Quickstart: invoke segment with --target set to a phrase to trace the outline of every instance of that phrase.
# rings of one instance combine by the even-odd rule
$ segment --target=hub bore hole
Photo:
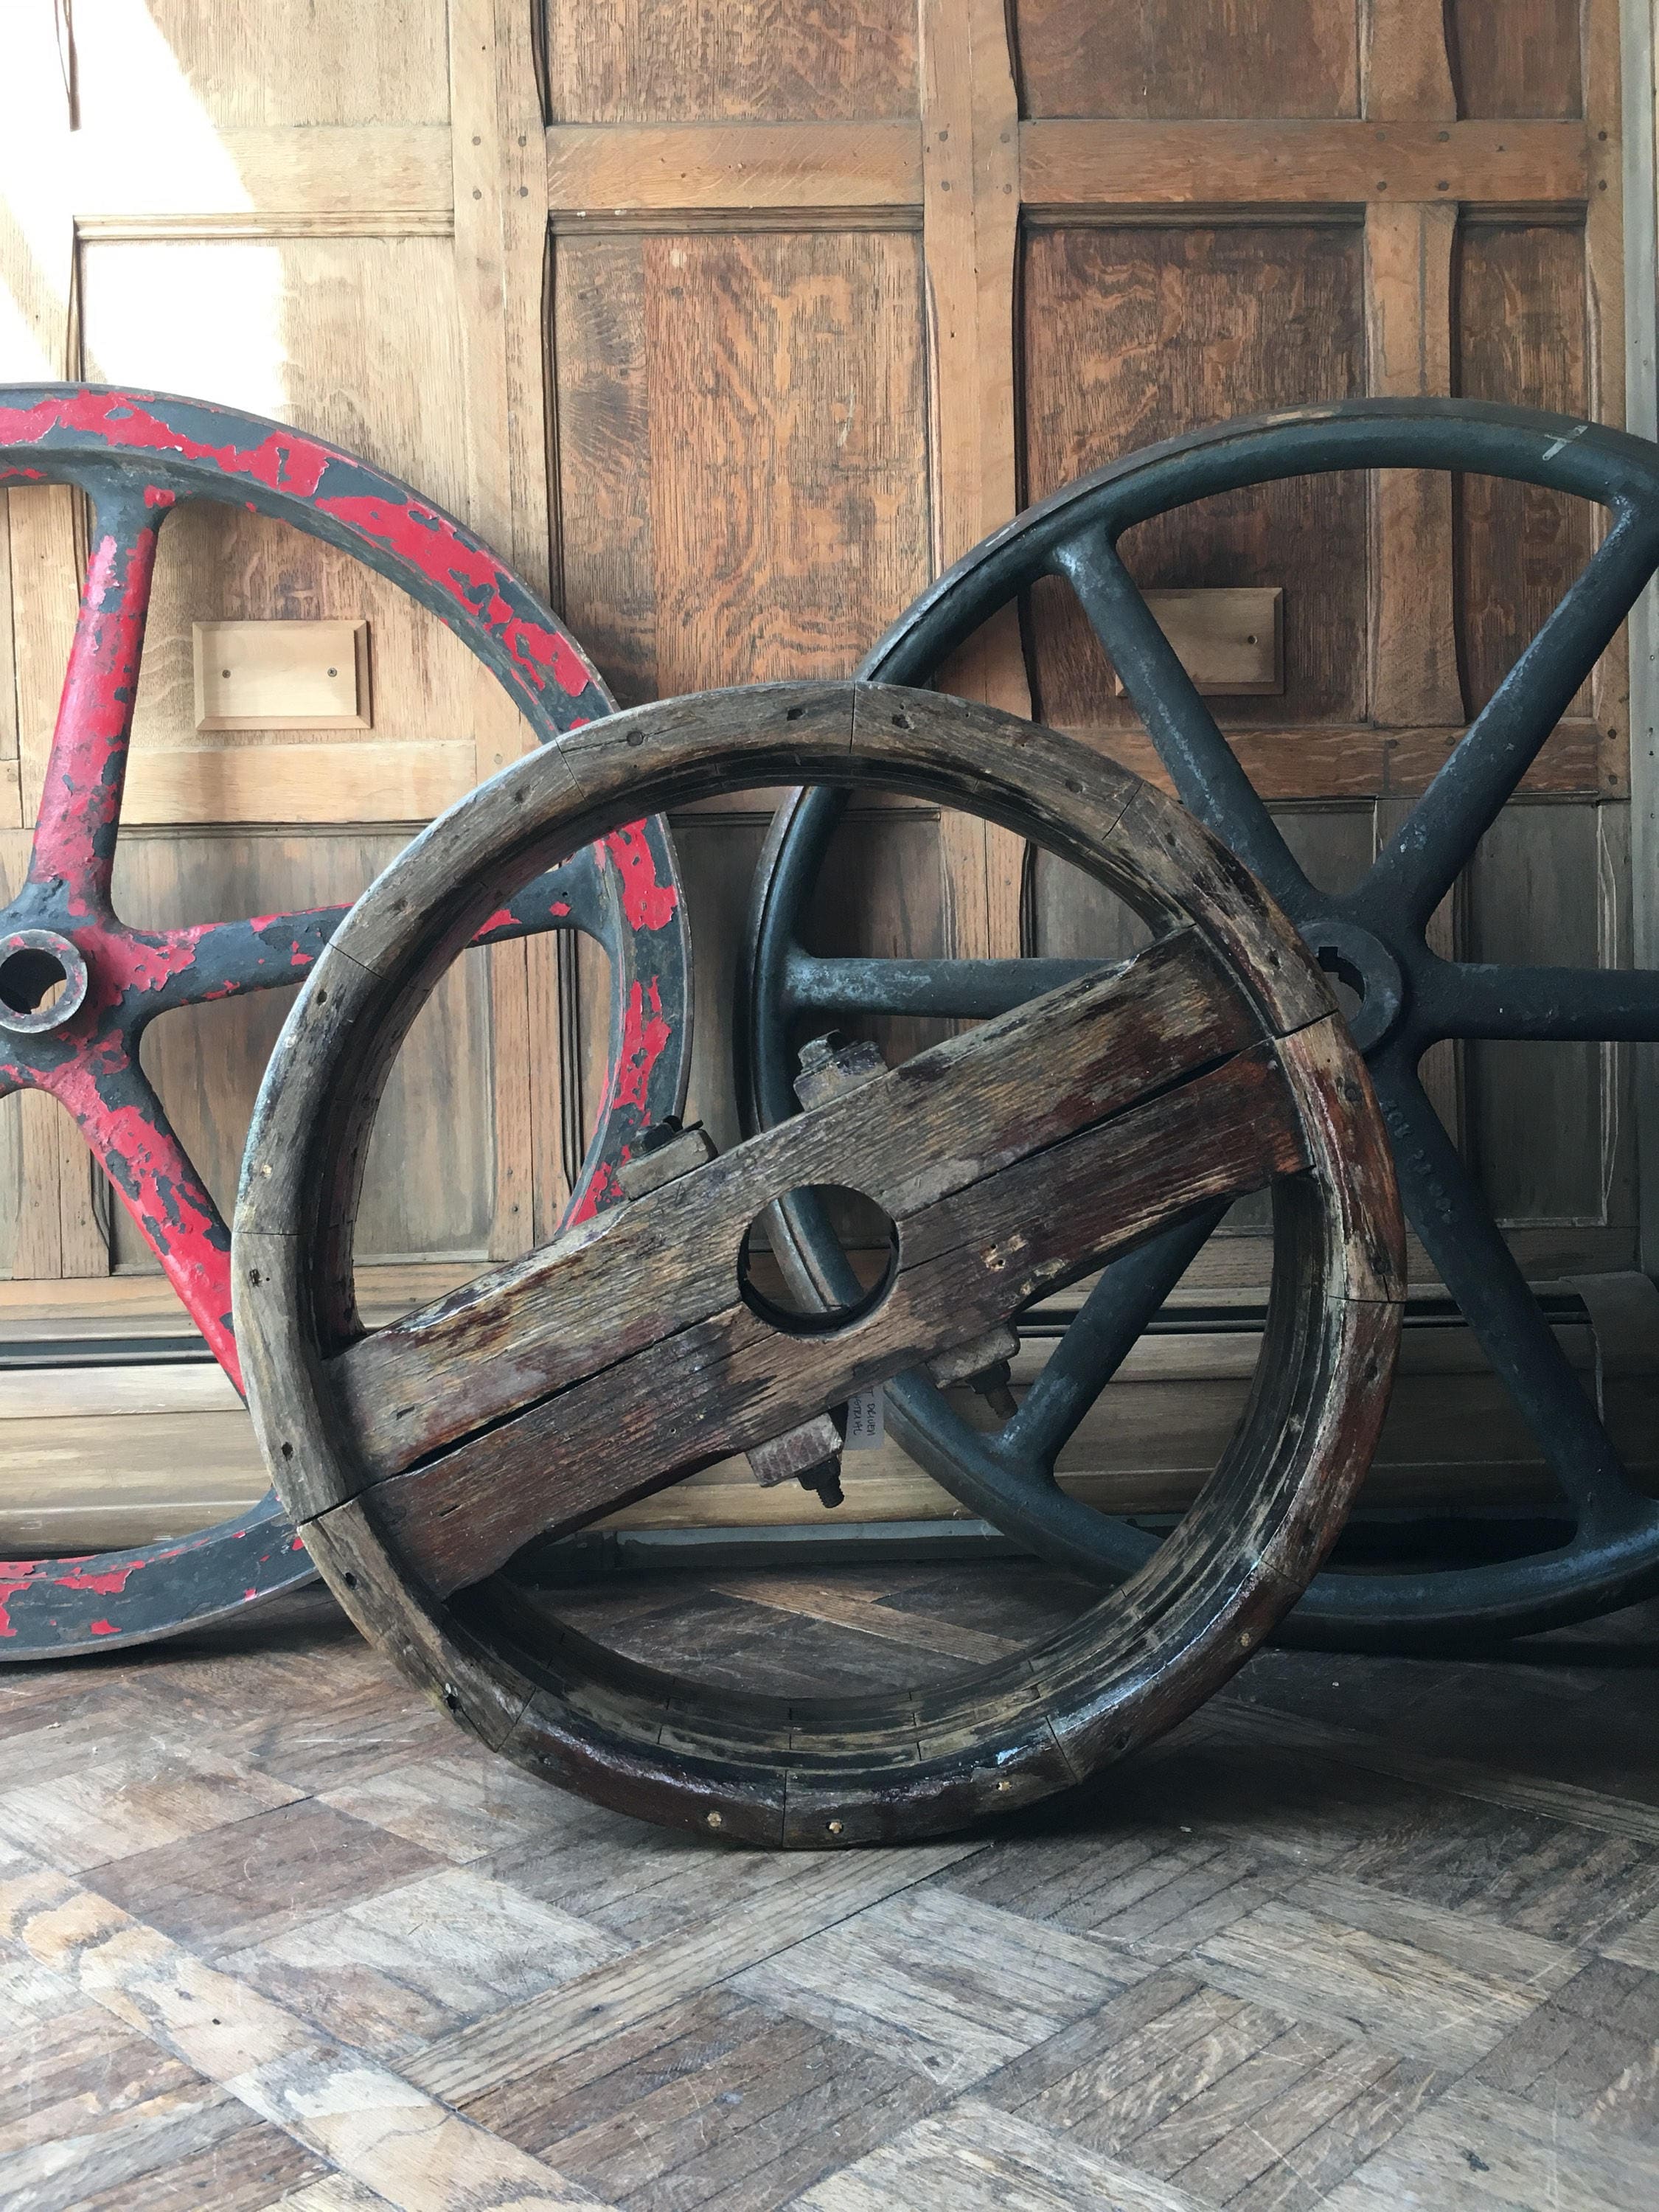
[[[31,945],[15,951],[0,963],[0,1000],[15,1013],[29,1014],[51,1008],[60,999],[69,980],[64,965],[53,954]]]
[[[1337,947],[1328,945],[1316,946],[1315,957],[1320,967],[1332,980],[1344,1018],[1351,1021],[1364,1003],[1366,994],[1364,975],[1360,968]]]
[[[870,1314],[886,1295],[897,1268],[898,1232],[890,1216],[868,1195],[842,1186],[805,1186],[788,1194],[789,1198],[808,1200],[827,1213],[845,1255],[839,1297],[831,1291],[827,1300],[803,1296],[793,1285],[774,1253],[770,1206],[756,1216],[744,1236],[738,1259],[738,1287],[746,1304],[764,1321],[781,1332],[796,1335],[832,1334]]]

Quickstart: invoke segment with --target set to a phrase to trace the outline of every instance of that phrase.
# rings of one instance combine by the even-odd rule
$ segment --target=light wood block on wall
[[[1147,591],[1145,600],[1200,693],[1213,696],[1273,696],[1285,690],[1283,660],[1283,589],[1279,587],[1212,587]],[[1122,680],[1115,678],[1116,695],[1123,696]]]
[[[200,621],[192,624],[196,725],[200,732],[369,729],[372,726],[368,622],[364,620]]]

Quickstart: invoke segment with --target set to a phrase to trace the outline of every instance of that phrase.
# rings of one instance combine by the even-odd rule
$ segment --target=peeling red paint
[[[665,927],[677,910],[679,900],[675,886],[658,880],[653,854],[643,823],[634,823],[607,833],[605,842],[621,878],[624,910],[630,926],[636,930],[656,930]]]
[[[592,1218],[603,1205],[621,1195],[621,1188],[609,1163],[602,1161],[588,1185],[569,1212],[567,1225],[574,1225]]]
[[[501,593],[513,580],[482,545],[464,538],[448,519],[413,501],[399,505],[380,498],[359,495],[318,499],[317,507],[412,562],[447,592],[478,615],[538,690],[548,674],[571,696],[580,696],[592,681],[592,671],[562,631],[520,617]]]
[[[105,436],[112,447],[209,460],[228,475],[247,475],[271,487],[308,495],[314,493],[328,463],[338,457],[329,447],[290,429],[275,430],[254,446],[213,445],[191,439],[146,408],[140,396],[84,388],[42,400],[27,410],[0,406],[0,444],[35,444],[58,428]]]
[[[100,1619],[88,1623],[90,1633],[100,1636],[115,1635],[120,1632],[116,1625],[106,1620]]]
[[[155,528],[150,525],[134,531],[125,543],[106,530],[91,556],[43,786],[29,872],[31,883],[58,878],[82,892],[88,914],[102,908],[106,897],[112,835],[118,815],[126,750],[136,696],[156,542]]]
[[[662,1014],[659,983],[654,977],[650,980],[647,1012],[645,988],[637,981],[632,984],[625,1012],[622,1051],[611,1090],[612,1104],[648,1111],[650,1098],[650,1080],[653,1067],[672,1038],[672,1028]]]
[[[58,1586],[71,1589],[89,1590],[103,1595],[118,1595],[123,1594],[131,1575],[143,1564],[135,1559],[120,1567],[89,1573],[77,1573],[52,1577]],[[64,1560],[57,1564],[70,1564]]]

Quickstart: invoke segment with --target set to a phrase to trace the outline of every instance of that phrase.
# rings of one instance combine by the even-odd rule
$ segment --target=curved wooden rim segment
[[[347,918],[291,1012],[259,1095],[235,1218],[235,1315],[260,1443],[314,1559],[361,1627],[478,1735],[526,1765],[629,1811],[761,1842],[830,1844],[927,1832],[1062,1788],[1179,1719],[1241,1663],[1315,1571],[1368,1464],[1388,1393],[1403,1287],[1403,1243],[1384,1141],[1365,1077],[1316,966],[1255,882],[1177,807],[1075,743],[979,706],[880,686],[761,686],[617,714],[507,769],[419,836]],[[356,1337],[345,1300],[356,1176],[386,1066],[426,993],[502,896],[623,816],[787,779],[878,784],[990,815],[1073,861],[1127,899],[1161,940],[1125,969],[1066,988],[860,1086],[371,1340]],[[1230,1449],[1179,1528],[1144,1571],[1042,1647],[949,1686],[822,1704],[709,1692],[623,1660],[574,1634],[521,1633],[509,1583],[481,1580],[538,1527],[571,1525],[618,1502],[628,1474],[605,1421],[639,1444],[646,1486],[684,1473],[704,1453],[749,1448],[867,1378],[937,1352],[945,1307],[970,1309],[1000,1234],[1024,1223],[1034,1281],[1079,1268],[1203,1197],[1272,1182],[1277,1237],[1273,1300],[1251,1403]],[[759,1368],[720,1241],[785,1179],[859,1159],[901,1229],[896,1285],[867,1317],[804,1349],[793,1339]],[[1077,1198],[1031,1226],[1040,1175]],[[1138,1127],[1168,1139],[1167,1158],[1134,1167]],[[917,1139],[908,1181],[890,1137],[910,1115]],[[933,1265],[948,1292],[903,1303]],[[1031,1293],[1016,1267],[1003,1313]],[[671,1404],[649,1404],[655,1361]]]

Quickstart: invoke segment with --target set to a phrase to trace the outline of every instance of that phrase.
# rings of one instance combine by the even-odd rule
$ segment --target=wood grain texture
[[[1443,0],[1370,0],[1363,21],[1362,78],[1364,112],[1368,119],[1454,120],[1459,112],[1448,50],[1447,11]]]
[[[921,204],[921,147],[914,121],[878,121],[695,125],[687,123],[556,127],[548,133],[547,194],[555,219],[589,218],[615,223],[619,217],[762,210],[809,216],[835,211],[843,221],[862,211],[910,212]]]
[[[479,2203],[732,2203],[750,2212],[1000,2209],[1395,2212],[1401,2201],[1644,2212],[1654,2164],[1656,1818],[1632,1755],[1650,1699],[1649,1609],[1509,1661],[1447,1668],[1279,1652],[1263,1656],[1165,1753],[1120,1767],[1098,1802],[945,1846],[782,1858],[656,1837],[622,1815],[566,1801],[452,1737],[313,1592],[177,1647],[85,1672],[12,1671],[1,1718],[14,1758],[36,1767],[41,1851],[7,1858],[0,1994],[0,2147],[9,2185],[94,2211],[468,2212]],[[714,1590],[699,1577],[652,1576],[539,1594],[557,1615],[645,1661],[787,1681],[910,1680],[928,1654],[899,1641],[1050,1632],[1084,1595],[1030,1563],[798,1570]],[[210,1807],[209,1779],[301,1777],[319,1801],[249,1807],[241,1820],[73,1870],[75,1763],[112,1741],[131,1759],[122,1817],[160,1754],[174,1814]],[[326,1776],[312,1770],[322,1711],[347,1750]],[[1271,1979],[1241,1995],[1234,1953]],[[433,2099],[466,2124],[463,2135],[433,2126]],[[1438,2031],[1437,2062],[1397,2047]]]
[[[1583,234],[1572,228],[1517,222],[1466,226],[1462,234],[1457,270],[1457,369],[1462,390],[1474,398],[1498,398],[1583,414],[1588,403],[1587,332]],[[1477,712],[1589,558],[1592,545],[1589,513],[1585,505],[1540,489],[1474,476],[1462,485],[1458,537],[1461,584],[1458,626],[1469,708]],[[1588,688],[1574,703],[1578,713],[1589,708]]]
[[[578,630],[591,619],[625,697],[663,696],[718,683],[841,673],[926,578],[925,448],[920,269],[913,241],[881,234],[652,237],[632,240],[559,241],[556,270],[555,343],[561,392],[574,395],[560,445],[567,614]],[[757,497],[735,504],[727,495],[733,482],[756,485]]]
[[[1462,726],[1463,716],[1455,619],[1453,478],[1440,473],[1389,471],[1374,478],[1371,501],[1370,720],[1386,726]],[[1387,397],[1449,396],[1452,388],[1451,275],[1457,218],[1455,208],[1433,204],[1373,206],[1366,219],[1366,307],[1370,392]]]
[[[791,1404],[791,1391],[835,1401],[863,1384],[864,1370],[949,1349],[1000,1319],[1007,1304],[1006,1265],[1039,1273],[1101,1234],[1130,1237],[1155,1196],[1139,1189],[1143,1143],[1178,1207],[1193,1180],[1279,1171],[1303,1157],[1268,1081],[1252,1073],[1231,1109],[1214,1076],[1193,1086],[1202,1140],[1170,1103],[1133,1111],[1148,1077],[1171,1086],[1255,1035],[1248,1012],[1179,962],[1152,953],[1120,985],[1101,986],[1089,1009],[1037,1002],[1029,1024],[1007,1017],[890,1073],[637,1203],[600,1237],[541,1256],[344,1354],[337,1384],[366,1467],[381,1477],[459,1444],[461,1455],[400,1482],[382,1505],[418,1551],[414,1519],[453,1509],[420,1504],[486,1474],[488,1504],[467,1514],[468,1540],[507,1555],[532,1528],[508,1538],[486,1524],[511,1515],[517,1469],[556,1456],[568,1473],[559,1498],[525,1504],[564,1521],[603,1510],[606,1480],[634,1491],[685,1464],[767,1442],[817,1408]],[[899,1270],[879,1310],[849,1337],[784,1340],[736,1297],[735,1248],[769,1193],[800,1184],[855,1182],[883,1205],[901,1228]],[[1018,1230],[1042,1210],[1033,1192],[1057,1174],[1065,1188],[1111,1192],[1100,1208],[1073,1200],[1053,1256],[1042,1235]],[[649,1308],[626,1305],[630,1268],[648,1255]],[[1103,1147],[1066,1137],[1122,1115]],[[696,1376],[711,1366],[722,1376],[711,1397]],[[981,1273],[975,1252],[1006,1253]],[[488,1426],[491,1433],[467,1453],[463,1439]],[[948,1174],[917,1167],[935,1154]],[[602,1306],[590,1285],[611,1285]]]
[[[1244,0],[1244,5],[1155,0],[1151,6],[1116,0],[1088,8],[1070,7],[1062,0],[1018,0],[1013,11],[1024,112],[1033,117],[1089,117],[1156,119],[1355,116],[1358,112],[1356,9],[1352,0],[1322,6],[1307,0]]]
[[[967,10],[932,0],[921,9],[924,249],[928,325],[930,506],[934,573],[951,566],[981,538],[1012,519],[1018,504],[1014,333],[1018,227],[1018,109],[1002,0],[972,0]],[[1024,846],[994,825],[953,810],[941,817],[939,839],[947,943],[957,957],[1016,957],[1020,951]],[[1004,609],[953,656],[941,688],[1029,715],[1031,702],[1017,612]]]
[[[1583,113],[1582,20],[1586,11],[1580,0],[1449,0],[1445,10],[1449,42],[1454,58],[1461,113],[1482,117],[1572,117]]]
[[[916,111],[916,32],[915,10],[901,0],[790,0],[758,15],[741,0],[673,0],[641,7],[636,0],[551,0],[544,15],[548,75],[553,117],[561,123],[624,124],[722,119],[809,123],[826,119],[914,116]]]
[[[1366,122],[1139,123],[1053,119],[1028,123],[1021,136],[1022,194],[1028,206],[1045,210],[1169,204],[1254,205],[1277,202],[1317,207],[1364,204],[1378,199],[1448,200],[1478,205],[1579,202],[1585,197],[1589,155],[1583,125],[1554,122],[1373,125]]]

